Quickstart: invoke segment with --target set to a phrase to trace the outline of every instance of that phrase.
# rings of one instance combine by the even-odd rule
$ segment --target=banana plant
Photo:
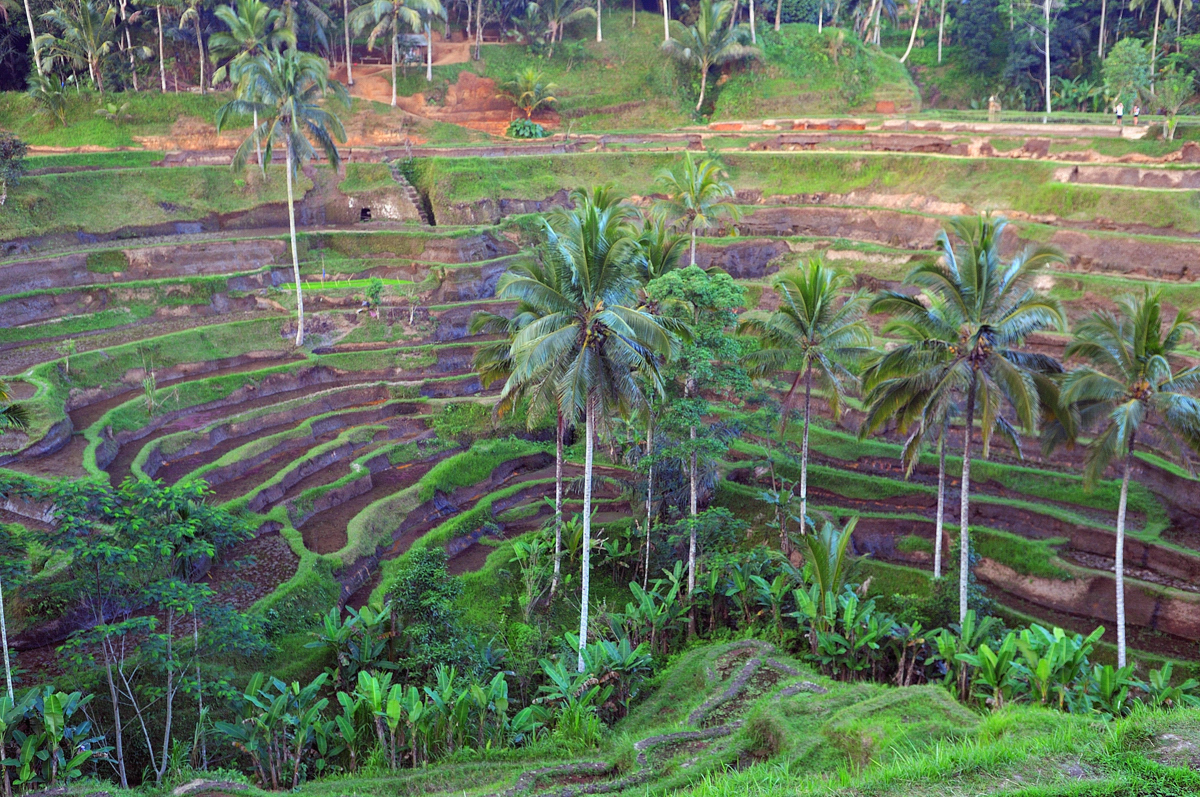
[[[951,624],[949,629],[944,629],[934,639],[937,652],[928,663],[932,664],[939,663],[944,665],[943,684],[953,692],[957,693],[960,702],[969,702],[973,680],[974,670],[972,666],[958,658],[960,654],[974,654],[988,638],[997,621],[996,618],[988,616],[980,620],[974,610],[969,610],[961,624]]]
[[[724,593],[726,597],[732,598],[741,611],[744,624],[746,628],[750,627],[753,618],[752,609],[755,597],[752,578],[757,567],[755,562],[750,561],[739,563],[732,563],[725,569],[728,579]]]
[[[1125,717],[1132,708],[1130,693],[1132,688],[1139,686],[1139,682],[1133,677],[1134,664],[1116,668],[1109,664],[1095,664],[1092,670],[1088,696],[1093,709],[1103,714],[1114,717]]]
[[[968,653],[955,654],[958,660],[974,668],[976,681],[987,687],[991,694],[987,700],[994,712],[1002,709],[1006,703],[1010,701],[1017,683],[1018,668],[1015,660],[1017,652],[1017,638],[1015,633],[1009,631],[995,652],[985,643],[979,645],[978,652],[974,654]]]
[[[1200,698],[1197,694],[1200,684],[1195,678],[1190,678],[1177,685],[1172,685],[1172,674],[1174,662],[1168,661],[1159,669],[1149,670],[1147,683],[1141,685],[1154,707],[1167,708],[1200,706]]]
[[[91,736],[92,725],[89,719],[74,723],[74,716],[82,711],[94,696],[78,692],[66,693],[47,688],[43,691],[34,693],[24,713],[33,723],[34,731],[21,739],[16,785],[21,786],[37,783],[52,788],[62,782],[68,782],[83,775],[83,766],[94,757],[105,753],[109,748],[102,746],[103,736]],[[16,705],[6,711],[11,718],[16,712]],[[21,732],[14,730],[14,737]]]
[[[784,573],[779,573],[769,583],[760,575],[752,575],[751,579],[756,589],[759,604],[769,609],[771,614],[777,641],[782,643],[783,633],[782,610],[788,594],[794,586],[792,580]]]

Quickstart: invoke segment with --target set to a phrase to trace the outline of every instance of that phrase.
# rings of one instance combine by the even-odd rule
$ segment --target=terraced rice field
[[[207,480],[215,501],[252,517],[260,533],[209,574],[211,582],[240,605],[268,608],[319,601],[363,605],[391,561],[417,545],[446,547],[452,574],[479,572],[490,556],[508,556],[503,542],[538,528],[554,490],[552,433],[509,420],[469,435],[447,430],[448,407],[491,404],[470,363],[477,343],[466,329],[472,312],[508,308],[494,297],[497,279],[509,265],[533,254],[530,215],[566,201],[562,191],[606,172],[623,188],[646,197],[653,166],[676,155],[581,152],[495,159],[428,157],[421,188],[438,226],[398,221],[356,224],[341,212],[313,218],[301,235],[308,341],[294,347],[293,287],[285,240],[274,225],[172,235],[158,228],[122,241],[9,240],[0,270],[0,371],[36,415],[30,434],[0,437],[0,465],[31,478]],[[745,213],[739,222],[701,241],[698,263],[723,268],[747,288],[747,308],[772,309],[771,275],[817,253],[848,269],[865,289],[896,287],[911,263],[926,257],[945,215],[984,209],[1006,210],[1016,223],[1005,246],[1044,240],[1063,247],[1070,265],[1046,279],[1073,320],[1110,303],[1117,293],[1156,284],[1176,308],[1200,308],[1189,268],[1200,251],[1185,192],[1144,186],[1143,171],[1192,175],[1176,166],[1107,165],[1104,180],[1128,186],[1121,169],[1138,171],[1134,187],[1057,182],[1062,208],[1051,214],[1015,187],[995,198],[985,177],[999,159],[908,153],[748,151],[762,136],[749,136],[727,157]],[[981,558],[975,574],[1008,611],[1082,629],[1112,621],[1116,486],[1083,491],[1079,450],[1041,458],[1036,441],[1026,440],[1023,455],[1000,446],[977,468],[972,515]],[[823,419],[814,431],[809,501],[833,515],[862,514],[853,542],[881,591],[927,590],[936,506],[936,462],[927,457],[906,480],[894,435],[859,443],[854,434],[861,416],[852,409],[837,428]],[[1126,553],[1131,644],[1149,653],[1200,659],[1200,482],[1150,456],[1138,464]],[[770,512],[758,493],[770,481],[768,459],[789,479],[788,460],[746,435],[725,456],[714,502],[732,507],[764,534]],[[927,196],[875,180],[842,191],[828,171],[835,166],[871,170],[870,158],[889,158],[889,168],[936,171],[948,182],[973,175],[974,183],[933,183]],[[599,497],[600,523],[621,521],[640,511],[631,473],[608,463]],[[10,502],[0,519],[35,524],[45,508]],[[363,307],[362,284],[371,277],[389,280],[380,308]],[[1034,161],[1012,165],[1054,181],[1056,165]],[[1046,352],[1061,353],[1065,337],[1045,334],[1032,342]],[[500,184],[490,176],[498,168],[541,178]],[[958,515],[953,494],[945,510],[948,527]],[[1102,215],[1125,202],[1128,219]],[[482,170],[474,186],[461,181],[470,169]],[[806,193],[776,191],[780,186],[811,187]],[[580,475],[580,462],[570,462],[567,477]]]

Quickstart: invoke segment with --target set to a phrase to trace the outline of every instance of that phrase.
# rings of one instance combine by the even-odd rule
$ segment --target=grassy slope
[[[1133,218],[1152,226],[1173,226],[1182,231],[1200,231],[1200,205],[1173,192],[1131,190],[1052,182],[1053,163],[881,154],[800,153],[730,153],[722,157],[734,187],[760,189],[765,194],[868,191],[889,194],[916,194],[947,202],[963,202],[981,210],[994,209],[1040,214],[1055,214],[1071,220]],[[533,156],[511,159],[468,158],[421,161],[420,181],[437,209],[453,202],[475,201],[486,197],[499,198],[544,199],[560,189],[608,182],[626,193],[643,194],[653,190],[655,172],[677,161],[675,154],[602,153],[564,156]]]

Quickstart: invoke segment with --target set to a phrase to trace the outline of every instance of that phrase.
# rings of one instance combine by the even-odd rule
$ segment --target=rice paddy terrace
[[[509,540],[540,527],[554,486],[552,432],[487,417],[492,398],[473,371],[469,319],[476,310],[505,310],[494,294],[498,278],[511,264],[532,256],[536,214],[564,202],[570,188],[609,182],[644,205],[653,196],[653,174],[687,149],[719,149],[743,211],[739,220],[701,240],[698,261],[725,270],[747,288],[747,309],[772,309],[771,276],[818,252],[852,273],[864,288],[896,287],[912,264],[926,257],[945,217],[988,209],[1012,218],[1007,249],[1037,240],[1061,247],[1069,263],[1044,279],[1073,320],[1149,283],[1174,307],[1194,312],[1200,299],[1191,271],[1200,254],[1200,149],[1191,144],[1152,155],[1123,153],[1108,129],[969,125],[922,129],[851,120],[800,120],[656,134],[592,136],[522,146],[416,147],[402,174],[399,149],[358,147],[341,173],[310,168],[298,219],[308,338],[296,348],[293,280],[284,209],[273,192],[280,182],[230,174],[227,151],[184,152],[140,161],[127,153],[66,155],[37,166],[0,220],[0,368],[14,395],[35,413],[30,432],[0,437],[0,464],[19,479],[206,479],[219,503],[252,517],[259,533],[232,553],[250,567],[216,566],[208,578],[241,606],[313,618],[334,605],[364,605],[394,559],[416,546],[445,546],[451,572],[472,578],[493,557],[510,558]],[[1028,440],[1022,458],[1000,447],[976,467],[977,576],[1013,618],[1035,618],[1080,630],[1113,620],[1116,484],[1082,489],[1080,450],[1042,459]],[[853,410],[837,425],[823,420],[815,430],[809,501],[833,515],[861,514],[854,540],[882,594],[928,590],[936,499],[936,462],[924,459],[910,480],[903,477],[897,440],[887,436],[859,443]],[[1139,459],[1126,552],[1130,644],[1152,657],[1200,661],[1200,481],[1148,454]],[[732,507],[763,531],[771,510],[758,499],[769,451],[748,435],[730,446],[712,502]],[[633,477],[616,464],[606,466],[597,522],[627,522],[637,502],[622,484]],[[54,628],[17,627],[16,647],[29,659],[53,667]],[[28,525],[46,522],[46,508],[9,496],[0,520]],[[133,225],[128,213],[74,212],[76,202],[103,203],[118,184],[122,204],[146,209]],[[229,194],[221,205],[163,198],[171,182]],[[363,288],[372,277],[386,283],[380,307],[364,307]],[[1046,352],[1061,353],[1066,337],[1045,334],[1034,342]],[[568,476],[580,474],[582,457],[574,447]]]

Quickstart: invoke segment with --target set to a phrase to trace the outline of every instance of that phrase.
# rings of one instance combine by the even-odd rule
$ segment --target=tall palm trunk
[[[256,154],[261,173],[265,178],[265,165],[263,161],[261,146],[261,138],[255,141],[256,150]],[[256,131],[258,130],[259,124],[256,107],[253,111],[253,124]]]
[[[939,434],[938,443],[939,462],[938,479],[937,505],[935,527],[934,578],[940,578],[942,566],[942,553],[944,530],[945,488],[946,433],[948,424],[944,424]]]
[[[204,64],[205,58],[202,31],[198,12],[194,18],[194,25],[197,38],[197,42],[199,54],[199,86],[201,95],[205,94],[205,71]]]
[[[690,492],[689,542],[688,557],[688,590],[687,594],[689,610],[688,625],[688,637],[694,637],[696,632],[694,606],[692,600],[695,589],[696,579],[696,559],[697,545],[696,532],[697,502],[697,454],[694,448],[694,442],[696,438],[696,431],[694,425],[690,429],[690,438],[693,444],[693,449],[690,456],[689,472]]]
[[[654,467],[651,462],[648,473],[646,508],[647,523],[646,528],[645,563],[643,577],[643,590],[648,586],[648,574],[650,566],[650,539],[652,522],[653,488]],[[647,433],[646,456],[651,458],[653,451],[653,418],[650,414],[647,421]]]
[[[800,520],[801,524],[801,534],[807,534],[807,472],[809,445],[809,435],[811,408],[812,369],[810,364],[806,371],[804,415],[801,460],[800,496],[801,506]],[[790,553],[790,541],[788,541],[786,553]]]
[[[161,92],[167,93],[167,86],[165,74],[165,63],[164,40],[162,13],[162,3],[156,5],[158,41]]]
[[[596,17],[597,21],[596,38],[597,42],[603,42],[601,19],[601,0],[597,0],[596,7]]]
[[[585,453],[584,476],[583,521],[581,592],[581,606],[579,644],[577,667],[577,672],[583,672],[585,668],[584,653],[587,642],[588,616],[590,585],[591,510],[595,420],[593,401],[590,396],[586,401],[585,416]]]
[[[777,0],[776,5],[774,21],[774,29],[777,33],[780,29],[781,23],[781,14],[782,0]]]
[[[937,57],[939,65],[942,61],[942,53],[944,37],[944,32],[946,9],[946,0],[942,0],[939,17],[938,32],[938,55]]]
[[[36,34],[29,0],[24,0],[24,8],[26,13],[34,61],[36,69],[39,75],[43,74],[40,57],[36,43]]]
[[[1105,27],[1107,0],[1102,0],[1101,5],[1101,13],[1098,40],[1098,58],[1103,59],[1105,38]]]
[[[690,256],[690,266],[696,266],[697,229],[693,226],[690,232],[691,233]],[[703,98],[703,76],[702,81],[701,102]],[[699,105],[696,109],[699,110]]]
[[[1051,0],[1044,0],[1044,46],[1045,68],[1045,106],[1047,115],[1052,112],[1051,99],[1051,66],[1050,43],[1050,18]]]
[[[433,46],[432,41],[431,24],[427,21],[425,26],[427,42],[427,53],[426,74],[427,82],[432,82],[432,52]]]
[[[757,44],[756,34],[755,11],[754,0],[749,0],[749,19],[752,44]]]
[[[901,64],[905,62],[910,54],[915,42],[915,38],[920,20],[920,13],[922,4],[922,0],[917,0],[917,4],[914,16],[913,24],[908,45],[905,52],[900,59]]]
[[[396,80],[396,70],[398,54],[398,34],[394,29],[392,38],[391,59],[391,106],[396,107],[397,103]],[[394,20],[394,24],[398,24],[398,20]]]
[[[1114,565],[1116,596],[1116,615],[1118,668],[1126,666],[1126,636],[1124,578],[1124,544],[1128,489],[1131,475],[1133,455],[1133,435],[1131,435],[1124,464],[1117,519],[1115,561]]]
[[[550,595],[552,600],[556,594],[560,581],[562,551],[563,503],[563,487],[564,433],[565,421],[561,409],[557,412],[556,429],[556,463],[555,486],[555,539],[553,573]]]
[[[343,0],[343,5],[344,19],[346,20],[345,29],[347,86],[353,86],[354,82],[352,74],[352,46],[350,26],[348,21],[349,11],[349,0]],[[468,10],[470,7],[468,2]]]
[[[1151,54],[1150,77],[1150,88],[1152,92],[1154,88],[1154,79],[1157,50],[1157,41],[1160,22],[1160,17],[1162,2],[1159,0],[1156,5],[1156,9],[1152,39]],[[1046,0],[1048,9],[1049,0]]]
[[[971,443],[975,405],[975,396],[977,381],[977,372],[973,370],[968,392],[966,406],[962,464],[962,476],[960,488],[960,530],[959,545],[960,549],[959,618],[960,623],[965,621],[968,609],[968,585],[970,566],[969,547],[969,510]]]
[[[2,648],[3,658],[7,691],[7,695],[10,701],[15,701],[11,671],[11,667],[7,634],[5,610],[3,596],[3,584],[0,580],[0,648]]]
[[[661,0],[662,2],[663,21],[664,29],[664,42],[668,41],[670,37],[669,26],[669,0]]]
[[[289,139],[286,148],[286,181],[291,249],[296,290],[298,321],[295,345],[301,347],[304,337],[304,313],[301,274],[299,270],[296,228],[295,221],[293,186],[293,173],[294,153]]]

